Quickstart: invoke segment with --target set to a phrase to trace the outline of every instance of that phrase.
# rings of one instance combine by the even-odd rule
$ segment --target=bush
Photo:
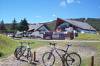
[[[4,56],[4,55],[1,51],[0,53],[0,57]]]

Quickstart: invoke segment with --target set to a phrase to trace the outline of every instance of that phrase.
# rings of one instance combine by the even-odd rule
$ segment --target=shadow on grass
[[[4,53],[0,52],[0,57],[4,56]]]

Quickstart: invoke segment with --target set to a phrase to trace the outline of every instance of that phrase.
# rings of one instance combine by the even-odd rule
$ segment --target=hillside
[[[46,23],[46,24],[51,31],[54,31],[55,29],[56,24],[56,20],[49,22]]]
[[[88,18],[86,22],[90,24],[92,26],[98,31],[100,31],[100,17],[99,19],[93,18]]]
[[[12,51],[13,53],[16,46],[17,45],[15,41],[8,37],[4,35],[1,35],[0,33],[0,57],[9,55],[10,53],[11,55]]]

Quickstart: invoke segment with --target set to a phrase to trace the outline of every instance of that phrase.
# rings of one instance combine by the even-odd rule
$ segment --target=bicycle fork
[[[65,55],[64,53],[61,58],[62,62],[62,66],[66,66]]]
[[[61,60],[62,64],[62,66],[65,66],[65,54],[64,54],[61,56],[57,51],[57,53],[59,56]]]
[[[52,54],[52,52],[51,52],[48,57],[47,59],[49,60],[51,58]]]

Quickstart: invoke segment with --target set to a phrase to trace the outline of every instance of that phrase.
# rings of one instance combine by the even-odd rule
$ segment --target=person
[[[67,28],[69,37],[71,40],[74,39],[73,27],[70,23],[68,30]]]
[[[77,30],[73,30],[74,36],[74,37],[78,37],[78,31]]]

